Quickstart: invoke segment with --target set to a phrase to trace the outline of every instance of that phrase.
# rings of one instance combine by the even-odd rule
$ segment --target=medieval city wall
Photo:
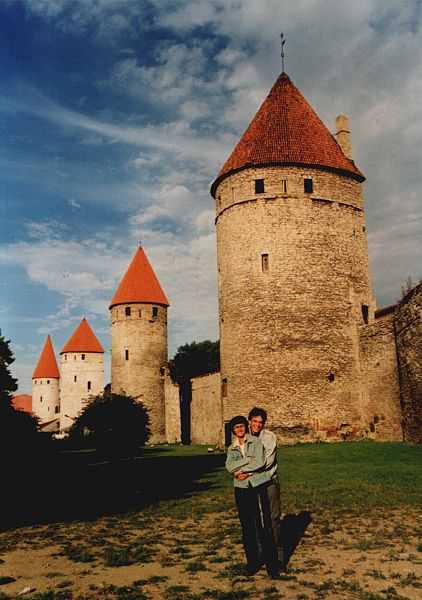
[[[333,438],[361,437],[367,425],[362,409],[363,388],[359,348],[359,326],[373,321],[375,308],[369,281],[366,231],[360,183],[350,177],[311,168],[287,167],[244,169],[231,175],[218,184],[216,194],[222,395],[225,422],[236,414],[246,414],[252,403],[266,408],[269,416],[268,427],[275,431],[282,442],[310,441],[326,437],[327,430],[336,432]],[[255,179],[265,179],[265,193],[255,194]],[[313,180],[313,193],[304,193],[304,177]],[[264,271],[264,257],[268,263]]]
[[[179,385],[173,382],[168,374],[166,374],[164,382],[165,398],[165,434],[166,442],[170,444],[179,443],[181,442],[181,419],[180,408]]]
[[[191,442],[194,444],[199,444],[220,445],[223,439],[223,420],[220,387],[220,373],[216,372],[196,377],[191,380],[192,388],[191,411]]]
[[[111,310],[112,349],[111,362],[111,383],[113,393],[119,393],[123,392],[134,397],[143,403],[149,412],[151,433],[150,442],[157,443],[165,441],[165,407],[164,384],[165,367],[167,363],[167,307],[145,303],[115,305]],[[126,309],[131,309],[128,316]]]
[[[365,388],[362,399],[362,411],[364,422],[366,426],[365,433],[367,437],[382,441],[399,441],[403,440],[401,420],[400,391],[394,323],[395,317],[394,306],[391,309],[375,319],[373,323],[360,328],[360,344],[362,369]]]
[[[92,397],[102,393],[104,388],[104,353],[90,353],[68,352],[61,355],[60,372],[61,372],[60,389],[60,430],[66,429],[71,426],[76,418]]]
[[[398,304],[396,316],[396,333],[400,375],[401,393],[403,416],[403,425],[404,439],[409,442],[422,443],[422,284],[419,284]]]

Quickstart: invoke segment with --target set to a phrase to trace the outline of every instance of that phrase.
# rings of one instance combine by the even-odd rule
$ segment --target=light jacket
[[[271,480],[271,475],[265,470],[266,460],[264,446],[258,438],[247,434],[245,440],[244,452],[246,456],[243,456],[239,446],[235,442],[228,447],[226,462],[225,466],[229,473],[233,474],[234,472],[239,471],[251,473],[250,477],[244,480],[240,480],[233,478],[235,487],[247,488],[248,486],[256,487]]]

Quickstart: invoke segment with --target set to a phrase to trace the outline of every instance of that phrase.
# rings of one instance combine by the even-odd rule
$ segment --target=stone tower
[[[253,405],[263,406],[268,411],[269,425],[282,441],[313,440],[332,427],[348,429],[363,427],[365,396],[359,350],[359,328],[374,319],[374,304],[369,280],[367,246],[362,188],[363,175],[344,151],[351,152],[347,117],[339,118],[339,143],[284,72],[279,77],[246,131],[212,184],[211,192],[216,201],[221,355],[221,381],[224,422],[236,414],[246,414]]]
[[[84,317],[61,351],[61,385],[60,402],[61,406],[60,419],[60,429],[64,430],[70,427],[75,419],[87,403],[90,397],[103,393],[104,379],[104,350],[87,321]]]
[[[51,338],[49,335],[48,335],[32,377],[32,411],[39,419],[41,424],[51,421],[59,417],[60,405],[59,397],[60,391],[60,375]]]
[[[151,434],[150,441],[156,443],[165,442],[165,408],[164,381],[165,367],[167,363],[167,310],[169,303],[151,266],[143,249],[139,246],[111,302],[110,308],[112,336],[111,380],[113,393],[124,392],[141,401],[149,412]]]

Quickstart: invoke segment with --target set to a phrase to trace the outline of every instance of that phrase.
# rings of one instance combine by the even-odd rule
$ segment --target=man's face
[[[257,435],[261,432],[262,428],[263,430],[264,422],[261,416],[253,416],[250,420],[250,426],[251,432],[253,435]]]

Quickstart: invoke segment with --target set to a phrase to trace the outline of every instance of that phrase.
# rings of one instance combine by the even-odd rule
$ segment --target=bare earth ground
[[[287,572],[277,581],[268,580],[264,567],[255,577],[246,578],[241,575],[243,558],[238,521],[233,507],[229,506],[226,512],[195,514],[180,519],[137,513],[101,518],[94,521],[27,527],[0,534],[0,598],[13,598],[26,587],[33,590],[22,597],[40,600],[75,599],[109,599],[132,600],[139,599],[198,600],[208,598],[220,600],[234,600],[243,598],[312,600],[316,599],[417,600],[422,598],[422,523],[420,510],[414,507],[391,510],[374,509],[364,514],[343,511],[314,513],[310,524],[290,560]],[[10,577],[15,580],[7,583],[5,577]]]

